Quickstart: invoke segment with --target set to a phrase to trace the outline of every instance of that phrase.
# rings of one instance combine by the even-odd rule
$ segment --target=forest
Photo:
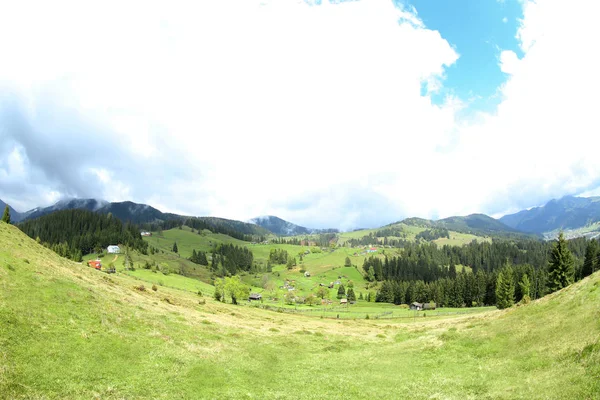
[[[21,230],[32,238],[50,248],[61,256],[70,258],[76,261],[81,261],[82,256],[91,253],[98,253],[110,245],[122,244],[147,255],[148,245],[142,238],[136,225],[125,224],[110,214],[100,214],[85,210],[75,209],[59,211],[32,220],[28,220],[18,225]]]
[[[464,246],[444,246],[439,248],[434,243],[406,245],[402,257],[366,258],[362,267],[369,281],[382,283],[376,295],[376,301],[398,304],[409,304],[413,302],[436,302],[439,306],[464,307],[491,305],[503,306],[505,297],[509,303],[539,298],[564,286],[564,282],[556,283],[555,270],[550,267],[557,248],[567,255],[561,256],[560,263],[565,264],[568,271],[563,273],[571,283],[588,275],[600,268],[600,251],[597,241],[580,238],[567,241],[561,236],[557,242],[495,240],[491,243],[481,243],[473,242]],[[457,265],[471,267],[461,272],[457,271]]]

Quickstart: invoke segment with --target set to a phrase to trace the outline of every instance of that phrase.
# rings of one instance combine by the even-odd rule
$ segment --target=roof
[[[346,303],[347,301],[348,300],[344,298],[340,300],[340,303]]]
[[[254,293],[250,294],[249,298],[252,299],[261,299],[262,297],[262,295],[257,293]]]
[[[423,305],[422,303],[414,302],[410,305],[419,306],[423,306]]]

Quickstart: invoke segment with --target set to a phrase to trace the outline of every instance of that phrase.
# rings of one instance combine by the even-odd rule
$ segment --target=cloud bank
[[[309,227],[339,227],[343,229],[384,224],[409,216],[438,217],[475,212],[496,214],[541,203],[553,197],[596,189],[599,185],[600,159],[595,156],[599,123],[592,109],[600,80],[595,72],[593,3],[577,1],[578,18],[569,18],[557,1],[524,1],[524,18],[517,34],[525,55],[520,59],[513,53],[499,50],[497,67],[507,74],[507,82],[497,90],[503,101],[492,114],[468,114],[468,101],[450,97],[441,105],[432,103],[430,95],[443,86],[445,70],[456,63],[461,52],[420,21],[418,11],[383,0],[315,4],[293,1],[236,2],[128,2],[105,2],[95,7],[79,2],[13,2],[0,17],[0,49],[4,61],[0,65],[0,197],[20,211],[68,196],[104,198],[110,201],[131,200],[148,203],[164,211],[242,219],[270,213]]]

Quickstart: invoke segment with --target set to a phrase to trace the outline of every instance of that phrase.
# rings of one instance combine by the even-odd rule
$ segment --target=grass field
[[[600,276],[599,272],[561,291],[522,307],[444,318],[388,319],[331,319],[267,311],[246,305],[236,306],[216,302],[188,291],[162,286],[156,291],[135,289],[141,281],[121,273],[109,275],[69,261],[40,246],[13,227],[0,222],[0,393],[2,398],[55,399],[159,399],[163,398],[268,399],[399,399],[592,399],[600,397]]]

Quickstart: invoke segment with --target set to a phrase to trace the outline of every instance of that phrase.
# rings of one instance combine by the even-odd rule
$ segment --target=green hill
[[[203,298],[189,291],[159,286],[157,291],[140,289],[140,281],[123,274],[108,275],[62,258],[31,240],[16,228],[0,222],[0,393],[2,398],[101,399],[143,398],[296,399],[314,398],[449,399],[509,398],[548,399],[598,398],[600,394],[600,278],[599,272],[565,289],[530,304],[499,311],[441,319],[431,318],[384,320],[339,320],[265,311],[248,305],[234,306]]]

